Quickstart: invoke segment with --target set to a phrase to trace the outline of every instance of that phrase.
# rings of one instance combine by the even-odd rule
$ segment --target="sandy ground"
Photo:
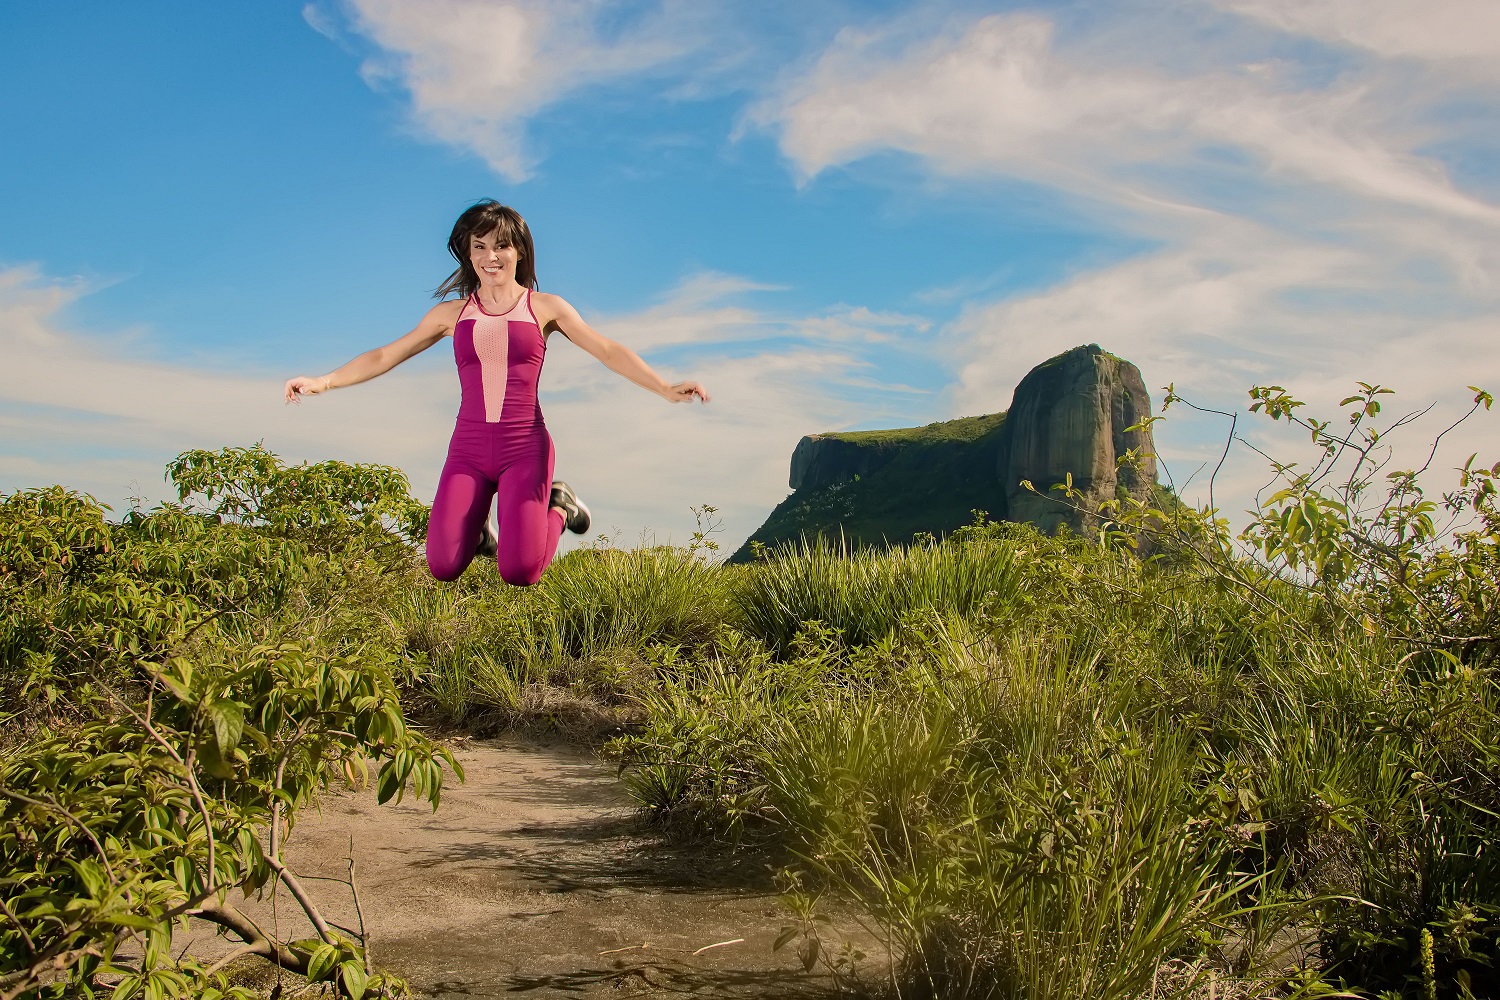
[[[718,851],[676,849],[642,824],[610,767],[575,747],[520,741],[460,741],[453,744],[468,780],[446,788],[439,811],[413,802],[377,806],[372,791],[328,796],[319,811],[302,816],[286,847],[286,860],[299,874],[346,878],[351,849],[374,962],[406,978],[417,995],[441,998],[516,995],[532,997],[825,997],[839,994],[838,984],[821,969],[807,975],[791,948],[773,953],[772,942],[791,919],[771,887],[764,868]],[[328,881],[309,881],[328,918],[351,928],[358,922],[347,887]],[[845,937],[872,956],[882,953],[877,942],[835,911],[835,931],[824,935],[830,945]],[[281,896],[274,915],[282,931],[310,937],[306,923],[291,924],[289,897]],[[201,927],[191,948],[208,958],[226,946]],[[269,903],[243,903],[258,921],[274,919]],[[861,979],[878,984],[885,970],[867,958]],[[741,939],[694,955],[699,948]]]

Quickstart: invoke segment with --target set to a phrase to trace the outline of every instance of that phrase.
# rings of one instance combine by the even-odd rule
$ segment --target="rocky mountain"
[[[753,542],[774,546],[809,536],[841,536],[855,544],[905,543],[921,531],[941,535],[970,522],[976,508],[996,519],[1033,522],[1050,532],[1065,524],[1076,532],[1090,529],[1077,513],[1051,499],[1050,486],[1072,475],[1073,483],[1094,502],[1124,493],[1142,498],[1156,486],[1154,448],[1149,427],[1126,431],[1151,414],[1151,400],[1136,366],[1091,344],[1074,348],[1037,366],[1019,382],[1008,411],[904,429],[816,434],[802,438],[792,455],[789,485],[793,491],[730,560],[749,559]],[[1138,466],[1117,467],[1116,459],[1132,448],[1143,457]],[[1029,480],[1044,496],[1033,495],[1019,484]]]

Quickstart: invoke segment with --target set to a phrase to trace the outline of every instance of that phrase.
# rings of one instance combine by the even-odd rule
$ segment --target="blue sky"
[[[539,279],[671,377],[699,377],[716,395],[709,408],[667,407],[560,342],[549,355],[542,393],[560,464],[619,541],[685,539],[694,504],[719,506],[730,549],[785,495],[788,458],[798,436],[819,430],[906,425],[1007,408],[1015,382],[1034,364],[1077,343],[1099,342],[1195,400],[1237,410],[1252,383],[1280,381],[1310,400],[1336,400],[1355,378],[1395,385],[1411,405],[1457,405],[1467,384],[1500,385],[1495,337],[1500,307],[1500,7],[1474,0],[1192,0],[1188,2],[719,4],[574,0],[322,0],[248,5],[5,5],[0,30],[0,394],[0,492],[59,481],[109,501],[165,495],[161,466],[182,448],[265,442],[287,458],[379,461],[404,467],[420,495],[431,496],[457,400],[451,357],[441,345],[381,380],[287,409],[277,399],[286,376],[322,373],[413,326],[450,267],[443,244],[455,214],[485,195],[516,205],[536,232]],[[1216,454],[1222,424],[1174,416],[1158,430],[1159,449],[1179,482]],[[1218,496],[1231,511],[1246,506],[1262,469],[1247,462],[1225,471]],[[1476,423],[1452,442],[1465,455],[1494,439],[1493,423]]]

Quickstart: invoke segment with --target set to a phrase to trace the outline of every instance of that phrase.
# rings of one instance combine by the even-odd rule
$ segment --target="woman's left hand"
[[[685,381],[669,386],[665,397],[674,403],[691,401],[695,396],[703,403],[710,402],[710,397],[706,389],[699,383],[695,381]]]
[[[301,396],[320,394],[328,391],[331,387],[331,378],[327,376],[312,378],[303,375],[287,380],[284,387],[284,400],[289,403],[301,403]]]

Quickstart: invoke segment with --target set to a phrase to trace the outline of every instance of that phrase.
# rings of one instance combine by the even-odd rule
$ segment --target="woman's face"
[[[498,288],[507,287],[515,282],[516,267],[520,257],[519,251],[501,238],[497,232],[485,235],[473,235],[470,240],[470,261],[479,280],[481,288]]]

